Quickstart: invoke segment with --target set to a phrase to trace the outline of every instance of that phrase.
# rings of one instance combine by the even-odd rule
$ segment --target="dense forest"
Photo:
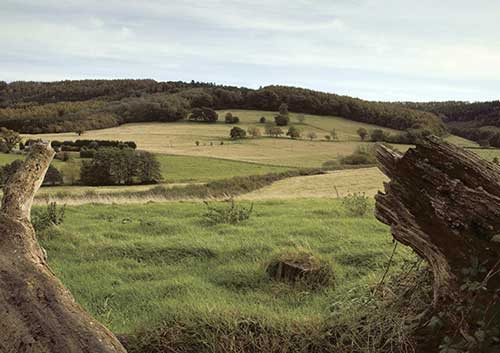
[[[456,101],[448,101],[446,102],[412,103],[410,102],[398,103],[397,106],[429,112],[438,115],[446,125],[451,133],[476,141],[485,146],[489,145],[496,147],[500,147],[500,101],[482,102],[477,102],[473,103]]]
[[[0,82],[0,127],[4,127],[25,133],[62,132],[107,128],[130,122],[161,121],[176,121],[186,118],[192,109],[204,107],[216,109],[252,109],[277,111],[282,103],[287,103],[291,112],[339,116],[352,120],[369,123],[400,130],[421,129],[440,135],[444,134],[446,130],[440,119],[432,112],[412,109],[392,104],[372,102],[345,96],[292,87],[278,86],[269,86],[255,90],[253,89],[217,85],[210,83],[159,82],[152,80],[82,80],[78,81],[42,82]]]

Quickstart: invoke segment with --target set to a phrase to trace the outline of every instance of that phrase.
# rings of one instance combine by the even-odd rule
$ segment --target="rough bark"
[[[495,269],[500,258],[500,244],[497,239],[500,232],[500,167],[482,159],[473,153],[434,137],[428,137],[403,155],[381,145],[377,150],[377,159],[383,172],[390,178],[390,182],[385,184],[385,193],[379,193],[376,197],[376,217],[381,221],[391,226],[393,237],[398,241],[409,246],[419,255],[428,261],[434,276],[434,304],[459,300],[460,286],[466,279],[463,269],[471,267],[473,263],[479,263],[487,269]],[[500,284],[499,275],[489,278],[488,285],[496,289]]]
[[[32,146],[31,151],[22,167],[11,177],[5,187],[0,214],[0,353],[22,353],[26,352],[41,353],[107,353],[126,352],[112,333],[83,310],[74,300],[71,294],[55,276],[48,266],[36,239],[34,230],[30,222],[30,211],[34,195],[40,186],[46,171],[55,153],[49,145],[40,143]]]

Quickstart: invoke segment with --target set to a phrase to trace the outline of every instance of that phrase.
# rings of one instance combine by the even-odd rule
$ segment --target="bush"
[[[213,109],[206,107],[202,107],[200,108],[196,108],[192,109],[192,111],[189,117],[189,120],[194,121],[206,122],[211,123],[215,123],[218,119],[218,115]]]
[[[342,204],[345,209],[350,216],[356,217],[360,217],[365,215],[368,211],[370,206],[369,202],[369,198],[363,193],[353,193],[348,195],[342,199]]]
[[[96,151],[97,150],[93,149],[82,148],[80,151],[80,158],[93,158],[96,152]]]
[[[261,117],[259,120],[259,122],[263,124],[266,123],[266,118],[265,117]]]
[[[42,210],[35,208],[32,211],[31,218],[31,222],[36,232],[42,231],[53,226],[59,225],[64,222],[65,214],[65,205],[59,208],[56,202],[51,202]]]
[[[244,138],[246,137],[246,131],[243,129],[239,127],[233,127],[230,131],[230,136],[232,140]]]
[[[322,169],[331,170],[337,169],[339,165],[339,162],[335,160],[327,160],[329,161],[325,161],[322,165]]]
[[[119,148],[101,148],[95,152],[91,161],[82,161],[80,178],[82,182],[87,185],[115,185],[126,184],[124,185],[138,184],[155,183],[161,180],[160,165],[155,156],[148,152],[138,151],[128,148],[121,149]]]
[[[386,133],[383,130],[379,129],[375,129],[370,132],[370,137],[371,141],[378,142],[380,142],[385,141],[386,137]]]
[[[286,126],[288,125],[290,120],[288,116],[289,115],[279,115],[274,118],[277,126]]]
[[[291,126],[288,130],[286,135],[293,139],[297,139],[301,137],[301,133],[300,129],[296,128],[295,126]]]
[[[361,146],[359,146],[356,151],[352,154],[348,156],[346,156],[341,159],[341,163],[343,164],[350,165],[360,165],[375,164],[376,160],[373,151],[365,147]]]
[[[63,176],[61,172],[55,167],[51,165],[50,165],[45,175],[42,185],[46,185],[45,186],[49,185],[53,186],[58,185],[62,185],[63,183]]]
[[[211,206],[208,202],[204,201],[204,202],[207,207],[207,211],[205,214],[207,221],[211,224],[237,224],[250,218],[251,214],[253,210],[253,202],[249,208],[246,208],[235,203],[233,199],[226,201],[230,203],[230,206],[225,206],[219,207]]]
[[[228,112],[225,117],[225,123],[228,124],[235,124],[239,123],[240,120],[239,117],[233,116],[232,113]]]

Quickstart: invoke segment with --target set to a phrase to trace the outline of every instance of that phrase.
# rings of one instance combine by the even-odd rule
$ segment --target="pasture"
[[[252,217],[238,225],[208,224],[204,216],[206,206],[197,202],[152,203],[140,205],[89,205],[66,208],[66,223],[39,234],[53,270],[86,309],[116,333],[128,333],[162,324],[179,325],[188,324],[190,319],[203,317],[216,322],[218,318],[247,317],[274,327],[293,325],[319,325],[327,317],[340,315],[341,309],[331,305],[344,302],[364,293],[380,281],[393,247],[388,227],[376,221],[370,211],[366,216],[353,217],[344,209],[340,200],[279,200],[255,202]],[[317,292],[297,289],[292,285],[275,283],[265,275],[265,266],[275,253],[307,250],[331,264],[335,274],[335,284]],[[401,247],[396,254],[394,267],[413,257]]]

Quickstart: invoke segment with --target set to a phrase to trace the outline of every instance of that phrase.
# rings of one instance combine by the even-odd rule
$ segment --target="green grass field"
[[[204,218],[205,206],[201,203],[184,202],[137,205],[91,205],[68,208],[65,223],[47,233],[51,237],[41,242],[48,252],[49,263],[58,276],[71,290],[77,300],[99,320],[118,333],[129,333],[142,328],[150,328],[162,322],[172,322],[173,318],[214,317],[229,315],[252,317],[272,325],[289,322],[300,323],[319,322],[331,313],[332,304],[366,291],[380,279],[393,247],[388,227],[381,224],[371,215],[358,218],[348,217],[339,200],[303,200],[299,201],[268,201],[255,203],[252,218],[239,225],[208,225]],[[269,280],[264,271],[265,265],[276,252],[291,252],[298,248],[308,249],[330,263],[335,271],[336,284],[319,292],[309,292]],[[397,253],[396,263],[409,256],[405,251]]]

